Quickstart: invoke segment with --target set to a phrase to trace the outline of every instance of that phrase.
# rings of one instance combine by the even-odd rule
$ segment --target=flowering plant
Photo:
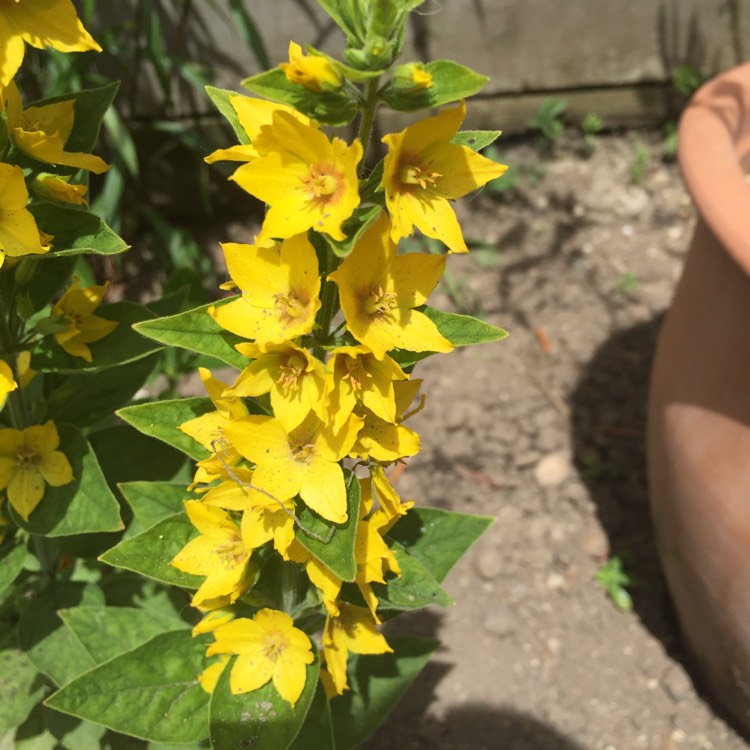
[[[439,584],[492,519],[421,507],[398,496],[389,469],[419,452],[420,437],[407,423],[426,403],[413,369],[423,358],[462,346],[502,340],[506,331],[470,317],[441,311],[426,304],[453,252],[468,252],[451,201],[500,176],[506,169],[477,153],[500,134],[493,131],[461,131],[466,99],[481,89],[487,79],[451,61],[398,64],[407,17],[423,0],[318,0],[348,39],[343,61],[291,42],[288,63],[243,82],[258,98],[209,87],[208,94],[233,127],[239,143],[211,154],[206,161],[235,161],[232,181],[268,205],[262,227],[248,242],[222,244],[228,272],[224,298],[195,310],[132,322],[146,346],[179,346],[237,369],[230,384],[204,367],[199,371],[207,396],[125,406],[117,414],[140,432],[178,450],[197,462],[190,480],[146,481],[129,471],[118,486],[135,519],[120,540],[99,556],[117,581],[139,588],[139,595],[63,605],[64,636],[82,645],[90,661],[86,668],[71,664],[45,706],[84,720],[82,732],[105,727],[152,742],[216,748],[354,748],[366,739],[389,712],[436,648],[435,640],[384,635],[380,626],[401,613],[452,601]],[[97,358],[95,336],[105,330],[90,306],[102,293],[94,287],[84,297],[75,284],[54,308],[50,330],[69,356]],[[371,154],[373,124],[380,105],[405,112],[451,105],[381,139],[387,151],[380,161]],[[447,254],[399,253],[398,242],[415,231],[444,243]],[[57,443],[46,434],[36,471],[56,463]],[[351,143],[321,127],[347,125],[357,118],[359,131]],[[5,441],[17,451],[43,436],[15,432]]]

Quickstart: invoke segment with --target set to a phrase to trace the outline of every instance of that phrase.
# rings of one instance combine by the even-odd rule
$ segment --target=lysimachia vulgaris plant
[[[235,369],[227,374],[201,366],[199,373],[207,396],[125,406],[117,412],[126,423],[193,458],[196,470],[187,481],[124,481],[118,486],[135,517],[121,541],[98,557],[121,575],[131,571],[166,587],[144,607],[80,606],[62,611],[67,635],[82,643],[94,662],[46,700],[46,707],[154,743],[178,743],[182,747],[342,750],[360,745],[386,716],[438,646],[434,640],[383,634],[382,625],[400,613],[453,602],[439,584],[491,520],[422,506],[397,495],[391,469],[419,452],[420,440],[409,419],[427,403],[426,388],[413,371],[421,359],[466,345],[500,341],[506,332],[472,317],[440,311],[427,304],[451,254],[468,250],[451,202],[502,175],[506,168],[478,153],[500,133],[462,130],[466,98],[480,91],[487,79],[451,61],[399,63],[407,17],[424,0],[318,0],[347,37],[343,61],[291,42],[286,63],[243,82],[254,96],[208,87],[208,95],[233,127],[238,143],[208,155],[207,162],[229,162],[233,182],[268,206],[261,228],[247,241],[222,244],[228,274],[221,300],[197,309],[134,323],[145,340],[181,347]],[[375,143],[371,136],[379,107],[406,113],[439,108]],[[417,232],[444,245],[444,253],[399,252],[399,241]],[[78,303],[60,300],[58,316]],[[349,123],[357,123],[358,135],[345,137]],[[79,339],[79,358],[89,344]]]
[[[113,411],[130,402],[155,365],[161,346],[134,333],[132,324],[179,310],[172,299],[158,302],[153,309],[127,302],[106,303],[107,282],[98,284],[92,269],[103,266],[87,259],[121,253],[128,247],[89,206],[88,177],[105,173],[109,165],[93,152],[102,120],[118,87],[115,83],[39,101],[26,101],[23,89],[24,60],[34,46],[45,59],[50,48],[66,54],[95,54],[101,48],[81,23],[71,0],[3,0],[0,4],[0,746],[11,748],[96,748],[107,728],[62,715],[42,705],[47,696],[114,653],[91,648],[80,628],[91,627],[110,610],[108,604],[133,601],[136,590],[125,591],[126,577],[97,562],[95,557],[113,544],[126,526],[115,482],[135,475],[125,459],[140,452],[174,471],[182,459],[175,451],[114,420]],[[117,637],[115,651],[129,648],[127,636]]]

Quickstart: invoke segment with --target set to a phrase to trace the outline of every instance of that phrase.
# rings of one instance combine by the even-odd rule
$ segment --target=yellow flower
[[[13,82],[4,92],[7,108],[9,136],[16,147],[33,158],[47,163],[73,167],[90,171],[99,174],[108,170],[109,166],[99,157],[92,154],[65,151],[65,145],[73,130],[75,115],[75,106],[73,98],[41,106],[31,106],[24,109],[16,86]]]
[[[415,398],[422,381],[416,379],[394,383],[397,417],[395,425],[383,420],[371,412],[365,412],[364,424],[358,434],[350,455],[361,460],[373,459],[383,463],[390,463],[419,453],[420,445],[419,434],[400,423],[422,407],[421,406],[411,412],[406,413]]]
[[[315,55],[305,56],[300,45],[290,40],[288,51],[289,63],[282,63],[278,66],[284,73],[288,81],[299,84],[316,93],[339,89],[343,83],[341,77],[329,60],[323,56]]]
[[[426,89],[431,88],[433,84],[432,75],[424,67],[421,63],[409,63],[398,67],[394,70],[393,79],[393,86],[399,91],[405,93],[412,93]]]
[[[270,126],[275,112],[285,112],[309,127],[319,127],[316,123],[292,107],[282,104],[276,103],[261,99],[235,94],[229,97],[230,102],[238,117],[240,124],[250,140],[250,144],[241,144],[225,149],[218,149],[203,159],[207,163],[213,163],[217,161],[235,161],[248,162],[259,156],[258,152],[253,143],[264,126]],[[242,173],[242,166],[235,173],[234,177]]]
[[[82,184],[69,183],[69,178],[44,173],[37,176],[34,180],[33,186],[36,194],[46,199],[76,205],[87,205],[87,199],[84,197],[87,191],[87,186]]]
[[[209,665],[202,673],[198,675],[198,680],[201,687],[204,691],[210,695],[212,694],[221,675],[230,659],[230,655],[226,654],[221,656],[218,660]]]
[[[269,392],[273,413],[285,430],[290,431],[301,424],[311,410],[321,411],[321,403],[325,393],[325,366],[306,350],[290,343],[269,345],[264,353],[256,344],[238,344],[236,348],[244,355],[255,360],[243,370],[232,387],[227,390],[226,394],[241,397],[255,397]]]
[[[5,256],[16,257],[32,254],[44,254],[50,250],[49,244],[42,244],[38,227],[32,214],[27,210],[28,194],[22,168],[0,162],[0,267],[2,266]]]
[[[331,372],[328,379],[328,410],[332,417],[334,430],[338,430],[354,409],[358,402],[362,404],[384,420],[395,423],[396,419],[396,408],[393,381],[409,378],[394,360],[386,354],[380,361],[366,346],[339,346],[332,351],[329,365]]]
[[[376,500],[378,504],[373,512],[370,520],[382,535],[387,533],[394,524],[414,506],[413,499],[403,503],[386,476],[381,465],[371,465],[371,476],[360,480],[362,504],[372,509]]]
[[[397,246],[391,238],[390,224],[386,215],[382,214],[380,218],[364,235],[336,271],[327,276],[338,285],[341,306],[350,332],[356,339],[369,348],[377,359],[382,360],[387,351],[397,347],[411,351],[449,352],[455,347],[440,334],[434,323],[422,313],[412,308],[423,304],[438,282],[445,266],[445,256],[415,253],[397,256]]]
[[[231,622],[235,617],[234,612],[230,609],[220,608],[206,611],[202,618],[193,628],[191,632],[193,637],[202,634],[208,633],[213,631],[221,625]]]
[[[18,385],[14,379],[12,370],[8,364],[4,361],[0,359],[0,409],[2,409],[8,394],[18,388]]]
[[[93,310],[99,306],[107,289],[108,284],[79,288],[79,279],[75,276],[72,285],[53,307],[53,315],[59,316],[61,321],[67,321],[67,326],[54,334],[57,343],[70,355],[80,357],[88,362],[92,362],[92,354],[87,344],[98,341],[108,335],[117,327],[117,323],[93,314]]]
[[[225,432],[235,449],[248,460],[256,464],[252,482],[279,500],[284,501],[298,494],[308,507],[329,521],[338,524],[347,521],[346,487],[342,468],[338,462],[350,451],[362,422],[360,418],[353,416],[337,435],[312,412],[299,427],[287,433],[278,421],[272,417],[250,416],[236,420],[225,427]]]
[[[18,353],[16,359],[16,367],[19,378],[19,384],[22,389],[26,388],[31,381],[36,375],[38,372],[30,367],[31,356],[31,352],[27,350]]]
[[[49,46],[63,52],[92,50],[101,51],[101,48],[82,26],[71,0],[4,0],[0,4],[0,87],[7,86],[21,65],[24,55],[24,41],[39,49]]]
[[[219,326],[243,337],[254,340],[260,347],[292,340],[313,330],[316,314],[321,304],[319,299],[320,281],[317,258],[313,247],[303,233],[272,247],[261,247],[232,243],[222,244],[230,276],[240,289],[241,297],[226,304],[209,308],[209,313]]]
[[[465,105],[462,101],[458,106],[413,124],[398,134],[389,134],[382,139],[389,149],[384,161],[383,183],[387,207],[392,219],[391,236],[394,242],[412,234],[414,225],[423,234],[441,241],[452,252],[468,252],[458,221],[449,202],[480,187],[490,180],[501,176],[507,169],[506,165],[498,164],[474,152],[468,147],[450,143],[465,117]]]
[[[340,613],[338,617],[328,616],[323,637],[323,653],[330,680],[329,686],[333,688],[333,694],[341,695],[348,688],[347,679],[347,664],[349,652],[360,654],[379,654],[393,652],[384,637],[377,629],[375,621],[368,609],[346,603],[339,602]]]
[[[244,516],[240,527],[230,514],[218,508],[205,505],[200,501],[186,500],[185,508],[191,522],[200,532],[200,536],[192,539],[169,563],[183,572],[207,577],[194,596],[191,603],[195,607],[211,607],[216,603],[233,603],[250,586],[253,570],[248,570],[253,548],[247,541],[247,531]]]
[[[37,425],[20,430],[12,429],[0,429],[0,489],[6,489],[9,502],[25,522],[42,499],[45,491],[45,483],[54,487],[63,486],[73,481],[73,470],[66,455],[58,450],[59,440],[57,429],[52,420],[43,425]]]
[[[362,144],[357,140],[350,146],[335,136],[331,142],[316,124],[305,124],[286,112],[274,112],[271,125],[262,128],[254,143],[260,156],[236,172],[233,178],[243,189],[270,205],[256,244],[264,244],[273,238],[287,238],[310,229],[326,233],[336,240],[346,239],[341,224],[349,218],[360,201],[358,190],[357,166],[363,154]]]
[[[241,618],[220,627],[215,632],[216,641],[207,648],[207,655],[220,654],[238,654],[230,675],[230,689],[233,694],[243,694],[259,689],[270,680],[281,697],[294,706],[304,690],[307,677],[306,666],[314,661],[311,641],[304,632],[294,627],[292,618],[284,612],[264,608],[258,611],[252,619]]]

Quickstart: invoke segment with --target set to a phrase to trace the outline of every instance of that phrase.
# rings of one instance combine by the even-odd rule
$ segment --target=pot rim
[[[720,74],[702,86],[693,96],[680,119],[678,135],[678,159],[684,182],[700,214],[733,259],[750,275],[750,188],[744,170],[750,166],[750,62]]]

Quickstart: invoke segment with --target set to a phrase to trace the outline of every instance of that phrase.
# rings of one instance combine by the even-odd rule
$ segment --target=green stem
[[[359,166],[359,177],[363,177],[366,158],[365,158],[373,127],[378,101],[378,96],[379,90],[377,77],[367,82],[365,90],[365,100],[359,125],[358,138],[362,145],[364,153]]]
[[[12,318],[14,311],[11,306],[6,303],[5,299],[8,285],[4,283],[0,292],[0,356],[7,357],[16,381],[20,386],[8,396],[7,402],[12,424],[17,430],[28,426],[29,417],[20,383],[20,378],[16,363],[17,337],[13,332]],[[6,297],[12,299],[12,293]]]
[[[48,546],[47,540],[43,537],[31,534],[32,548],[40,564],[43,575],[48,578],[53,578],[55,573],[55,565],[50,556]]]
[[[321,295],[321,309],[318,315],[319,328],[315,335],[316,344],[314,348],[314,356],[321,360],[325,360],[325,353],[322,347],[330,343],[331,331],[331,323],[339,308],[338,287],[331,281],[324,280]],[[337,267],[339,260],[329,246],[326,250],[326,261],[325,276],[329,274]]]

